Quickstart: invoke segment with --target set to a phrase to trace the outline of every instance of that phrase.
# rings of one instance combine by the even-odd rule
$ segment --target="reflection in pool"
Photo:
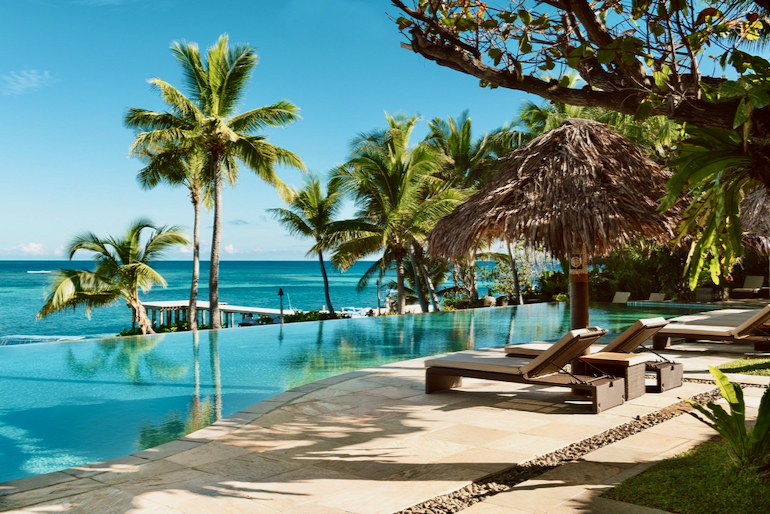
[[[344,372],[427,355],[537,340],[554,340],[569,329],[569,312],[566,304],[534,304],[514,307],[447,312],[428,315],[394,316],[268,326],[85,341],[0,347],[0,477],[2,481],[49,472],[81,464],[113,458],[167,442],[288,389]],[[591,309],[591,323],[618,333],[641,317],[682,315],[692,310],[604,304]]]

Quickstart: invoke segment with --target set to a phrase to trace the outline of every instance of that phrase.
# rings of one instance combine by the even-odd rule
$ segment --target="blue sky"
[[[268,132],[271,142],[300,154],[309,169],[322,174],[346,159],[350,139],[358,133],[385,126],[384,112],[418,114],[425,120],[456,115],[469,108],[476,136],[512,121],[526,95],[508,90],[481,89],[476,79],[441,67],[399,46],[403,40],[390,16],[398,16],[388,0],[224,0],[220,2],[191,0],[17,0],[4,6],[0,45],[0,165],[1,259],[58,259],[73,235],[88,230],[100,235],[120,234],[132,220],[144,215],[159,223],[192,227],[192,209],[183,189],[158,188],[149,192],[139,189],[134,178],[142,163],[126,157],[134,134],[121,125],[127,107],[163,110],[165,105],[145,81],[157,76],[181,88],[181,73],[168,48],[174,40],[197,42],[203,49],[213,44],[222,33],[229,33],[231,43],[248,43],[256,48],[260,59],[241,109],[246,110],[288,99],[300,107],[302,119],[285,129]],[[243,167],[239,185],[224,192],[222,259],[261,260],[304,259],[310,242],[290,237],[264,210],[283,205],[275,192]],[[288,185],[302,185],[301,172],[279,168],[279,175]],[[203,252],[209,252],[211,215],[202,224]],[[428,130],[423,122],[413,138],[414,143]],[[183,252],[169,252],[168,259],[188,258]]]

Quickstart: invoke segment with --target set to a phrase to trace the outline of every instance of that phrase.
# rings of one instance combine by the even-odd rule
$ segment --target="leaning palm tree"
[[[436,174],[442,163],[441,155],[424,143],[409,149],[409,138],[418,118],[394,117],[386,114],[389,129],[363,135],[354,140],[351,159],[335,171],[335,180],[339,180],[341,190],[353,196],[359,208],[355,219],[334,223],[334,231],[343,238],[331,261],[342,269],[346,269],[359,259],[384,250],[383,258],[379,263],[380,272],[393,261],[397,272],[398,296],[398,313],[402,314],[405,308],[404,261],[412,251],[414,243],[424,240],[433,223],[452,210],[459,199],[453,190],[436,188]],[[371,267],[366,276],[372,275],[375,270]]]
[[[292,235],[315,238],[316,244],[308,251],[308,255],[317,253],[323,278],[326,302],[331,313],[335,313],[330,296],[328,279],[323,258],[323,250],[330,250],[333,246],[330,242],[330,227],[341,207],[342,195],[337,181],[330,181],[324,194],[320,178],[316,175],[310,175],[306,180],[305,186],[295,193],[288,209],[281,208],[267,209]]]
[[[222,206],[222,187],[225,179],[233,186],[238,179],[238,162],[243,163],[277,191],[286,200],[291,199],[291,191],[277,176],[274,169],[275,164],[290,166],[304,170],[304,165],[296,154],[269,143],[266,137],[257,133],[268,127],[282,127],[298,119],[298,108],[287,100],[238,114],[237,108],[246,91],[253,67],[257,64],[257,56],[253,48],[247,45],[228,46],[228,37],[224,34],[208,51],[204,62],[196,43],[175,42],[170,49],[182,68],[186,82],[187,95],[159,78],[149,79],[150,84],[160,92],[171,111],[157,112],[134,108],[129,108],[124,120],[126,126],[139,131],[130,151],[140,148],[171,144],[169,152],[185,154],[200,150],[204,156],[204,167],[211,178],[214,200],[214,219],[209,280],[211,328],[221,328],[218,297],[219,261],[221,241]],[[158,158],[168,158],[159,153]]]
[[[205,156],[199,151],[187,155],[179,154],[174,148],[167,145],[165,149],[154,149],[145,147],[135,148],[134,153],[148,164],[137,175],[137,181],[143,189],[151,189],[163,183],[173,187],[180,186],[186,187],[194,210],[193,237],[193,265],[188,316],[190,330],[197,330],[197,300],[200,268],[199,259],[200,237],[200,212],[201,202],[209,209],[211,201],[211,179],[206,175]]]
[[[93,253],[95,267],[93,271],[81,269],[59,269],[53,275],[52,290],[45,304],[37,315],[38,320],[55,312],[84,306],[88,317],[91,309],[109,305],[121,299],[132,309],[134,328],[138,324],[143,334],[154,333],[149,319],[139,297],[139,290],[146,292],[155,284],[166,286],[165,279],[150,266],[169,248],[178,245],[188,245],[189,241],[183,236],[178,226],[154,226],[150,220],[140,219],[133,223],[121,238],[101,238],[90,232],[76,236],[68,251],[70,260],[80,250]],[[148,230],[150,234],[142,245],[143,233]]]

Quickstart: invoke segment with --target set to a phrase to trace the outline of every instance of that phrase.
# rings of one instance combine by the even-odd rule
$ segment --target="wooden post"
[[[578,251],[574,251],[570,256],[569,263],[569,285],[571,329],[586,328],[589,326],[589,293],[588,282],[587,253],[585,248]]]
[[[587,253],[584,247],[583,249],[573,251],[569,259],[569,285],[571,329],[587,328],[589,325],[589,293],[588,282]],[[572,372],[576,374],[581,374],[585,373],[585,364],[578,358],[574,358],[571,364]],[[573,393],[583,396],[586,392],[573,389]],[[590,347],[583,352],[583,355],[591,354]]]

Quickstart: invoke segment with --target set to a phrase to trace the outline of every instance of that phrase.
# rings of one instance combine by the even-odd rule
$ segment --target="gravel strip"
[[[577,459],[586,454],[640,432],[646,429],[693,410],[688,403],[682,401],[658,411],[641,417],[596,435],[569,445],[563,448],[515,466],[506,470],[489,476],[451,493],[436,497],[396,513],[397,514],[436,514],[455,513],[498,493],[506,491],[518,484],[531,479],[561,464]],[[693,400],[702,405],[718,400],[721,396],[720,390],[717,388],[711,391],[693,396]],[[701,382],[695,380],[686,381]]]

